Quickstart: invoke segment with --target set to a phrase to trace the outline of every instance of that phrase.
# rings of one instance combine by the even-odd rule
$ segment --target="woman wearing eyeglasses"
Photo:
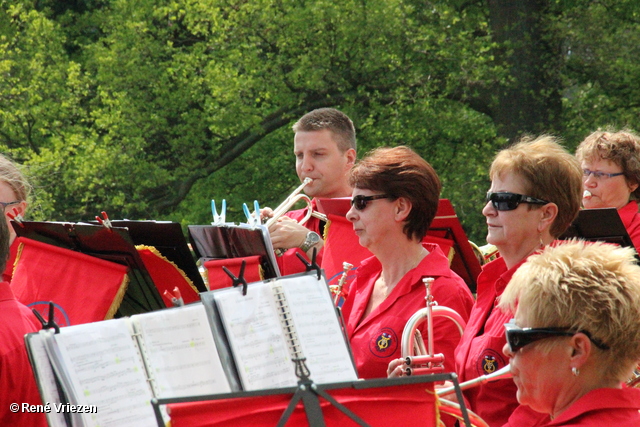
[[[378,148],[361,160],[352,170],[350,180],[353,190],[352,206],[346,217],[352,223],[360,244],[376,255],[362,262],[342,309],[359,377],[364,378],[386,377],[389,362],[400,357],[402,332],[407,321],[417,310],[426,306],[423,277],[433,277],[432,293],[437,304],[454,309],[467,321],[473,302],[473,298],[465,282],[449,268],[449,261],[437,245],[421,243],[437,211],[441,187],[440,180],[431,166],[408,147]],[[454,371],[454,350],[461,337],[453,322],[441,318],[434,321],[435,352],[444,354],[446,371]],[[426,325],[422,332],[426,341]]]
[[[640,252],[640,216],[637,200],[640,196],[640,138],[632,132],[626,131],[610,132],[597,131],[588,136],[577,148],[576,156],[581,163],[584,175],[583,179],[584,191],[582,202],[585,209],[602,208],[616,208],[630,236],[637,251]]]
[[[23,216],[27,208],[27,200],[31,190],[31,186],[16,164],[4,156],[0,155],[0,206],[4,212],[5,219],[9,228],[10,238],[10,257],[8,261],[2,277],[4,281],[11,281],[13,270],[13,262],[16,256],[17,248],[13,243],[16,235],[12,225],[11,226],[9,215],[14,216]]]
[[[632,249],[601,243],[588,244],[574,241],[545,249],[541,254],[531,257],[515,274],[502,295],[499,307],[506,311],[515,311],[515,319],[505,325],[507,342],[503,352],[509,359],[513,380],[517,386],[517,401],[541,413],[548,414],[551,419],[546,426],[640,426],[640,389],[623,387],[623,382],[630,377],[640,356],[640,268],[636,265]]]
[[[488,226],[487,242],[496,246],[499,250],[501,257],[485,265],[477,280],[477,299],[459,346],[456,350],[456,371],[461,383],[494,372],[509,364],[502,351],[505,343],[504,326],[514,315],[496,307],[499,298],[514,273],[530,255],[550,244],[565,231],[578,214],[582,193],[582,172],[576,159],[559,145],[552,136],[541,136],[534,140],[526,139],[498,153],[490,168],[491,186],[486,197],[487,202],[482,211]],[[524,407],[519,407],[516,397],[516,387],[512,380],[508,379],[484,384],[463,392],[471,408],[492,427],[500,427],[509,422],[514,427],[535,425],[542,416]]]

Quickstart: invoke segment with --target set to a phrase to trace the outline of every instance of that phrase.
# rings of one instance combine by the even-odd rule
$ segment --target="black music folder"
[[[188,225],[190,241],[197,257],[204,260],[217,259],[239,258],[253,256],[261,256],[260,263],[263,269],[265,279],[279,277],[280,273],[268,231],[265,225],[250,226],[246,224],[226,224],[222,225]]]
[[[208,290],[205,285],[184,235],[180,224],[175,222],[165,221],[110,220],[112,227],[127,228],[134,245],[143,245],[155,247],[161,254],[180,268],[193,283],[199,292],[204,292]]]
[[[599,241],[618,244],[622,246],[634,248],[633,243],[618,213],[617,209],[613,208],[601,208],[597,209],[581,209],[578,216],[569,227],[566,232],[559,237],[560,241],[572,238],[577,238],[589,241]]]
[[[137,251],[127,228],[109,227],[82,223],[21,221],[20,223],[12,222],[16,235],[67,249],[77,251],[92,256],[127,266],[130,281],[122,302],[115,316],[120,317],[162,309],[165,305],[140,256]]]

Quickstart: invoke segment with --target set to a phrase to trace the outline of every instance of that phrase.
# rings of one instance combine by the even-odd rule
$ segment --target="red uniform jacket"
[[[547,424],[547,426],[570,426],[599,427],[603,426],[628,427],[635,427],[640,426],[640,389],[634,388],[615,389],[609,388],[601,388],[591,391],[583,396],[559,416]]]
[[[503,353],[503,348],[506,343],[504,325],[514,317],[511,312],[504,312],[496,307],[499,297],[517,269],[524,261],[508,270],[502,258],[498,259],[484,266],[477,280],[477,299],[459,346],[456,350],[456,369],[461,383],[493,372],[506,366],[510,361]],[[534,426],[542,420],[548,420],[548,416],[534,411],[525,406],[519,407],[516,396],[517,387],[511,379],[506,379],[488,383],[466,390],[464,394],[469,403],[470,408],[492,427],[501,427],[510,420],[512,426]]]
[[[41,400],[28,358],[23,335],[39,330],[41,326],[31,311],[25,306],[16,300],[7,282],[0,282],[0,327],[2,331],[2,339],[0,339],[0,426],[47,426],[46,418],[44,413],[13,413],[10,409],[10,404],[16,403],[20,405],[27,403],[31,405],[42,405]]]
[[[425,277],[433,277],[432,294],[439,305],[448,307],[458,312],[467,321],[473,302],[473,298],[465,282],[449,268],[449,262],[437,245],[431,244],[422,244],[430,252],[415,269],[409,271],[396,286],[386,300],[370,313],[368,317],[362,318],[367,306],[376,280],[380,277],[382,267],[377,258],[372,257],[362,262],[343,307],[344,318],[347,324],[347,330],[359,377],[364,378],[375,378],[386,377],[389,362],[401,356],[401,340],[404,327],[409,318],[418,310],[425,307],[425,287],[421,279]],[[448,319],[440,318],[434,321],[434,349],[436,353],[443,353],[445,357],[445,367],[448,372],[453,372],[454,366],[453,354],[461,336],[456,325]],[[426,323],[420,328],[425,340],[427,340]]]
[[[618,210],[619,215],[634,245],[636,252],[640,253],[640,214],[638,211],[638,202],[634,200],[630,202],[622,208]]]

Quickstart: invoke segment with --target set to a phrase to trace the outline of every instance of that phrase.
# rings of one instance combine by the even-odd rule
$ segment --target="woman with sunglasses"
[[[487,242],[496,246],[501,257],[485,265],[477,280],[477,299],[459,346],[456,350],[456,371],[461,383],[494,372],[509,364],[502,351],[505,341],[503,325],[513,317],[512,313],[495,307],[502,292],[514,273],[530,255],[544,248],[565,231],[578,214],[582,193],[582,172],[576,159],[559,145],[552,136],[541,136],[534,140],[526,139],[498,153],[490,168],[491,187],[486,197],[487,202],[482,211],[488,226]],[[465,396],[471,408],[492,427],[500,427],[509,421],[512,426],[533,426],[541,415],[517,404],[516,387],[511,379],[487,383],[465,391]]]
[[[24,216],[27,206],[27,200],[31,190],[31,186],[16,163],[0,154],[0,206],[3,210],[6,221],[9,229],[10,239],[10,256],[3,274],[3,280],[10,282],[12,278],[14,261],[17,254],[17,245],[13,244],[16,236],[14,229],[10,222],[10,216]]]
[[[582,166],[584,191],[582,202],[585,209],[602,208],[616,208],[624,225],[628,232],[637,251],[640,252],[640,214],[637,200],[640,196],[640,137],[630,131],[611,132],[597,131],[588,136],[577,148],[576,155]]]
[[[466,321],[473,304],[473,298],[465,282],[449,268],[449,261],[437,245],[421,243],[437,211],[441,187],[440,181],[434,169],[423,159],[407,147],[376,149],[358,163],[351,172],[350,183],[353,188],[352,206],[347,215],[361,244],[375,255],[363,261],[351,286],[343,308],[348,334],[358,373],[361,378],[386,377],[389,362],[400,357],[402,332],[408,319],[418,310],[426,306],[425,298],[426,292],[422,277],[433,277],[432,294],[439,305],[456,310]],[[444,354],[446,371],[454,372],[454,351],[461,337],[454,322],[441,318],[434,321],[435,352]],[[426,341],[426,325],[421,331]]]
[[[636,265],[633,250],[608,244],[573,241],[547,248],[538,255],[530,257],[515,274],[501,297],[499,306],[502,310],[515,312],[515,318],[505,325],[507,343],[504,348],[517,389],[518,402],[551,417],[546,426],[640,426],[640,389],[624,387],[623,382],[629,378],[640,357],[640,267]]]

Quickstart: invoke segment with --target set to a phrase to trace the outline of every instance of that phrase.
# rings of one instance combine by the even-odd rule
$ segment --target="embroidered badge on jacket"
[[[383,358],[392,356],[395,352],[398,346],[398,339],[394,330],[390,328],[382,328],[382,329],[373,334],[369,344],[369,349],[374,356]]]

